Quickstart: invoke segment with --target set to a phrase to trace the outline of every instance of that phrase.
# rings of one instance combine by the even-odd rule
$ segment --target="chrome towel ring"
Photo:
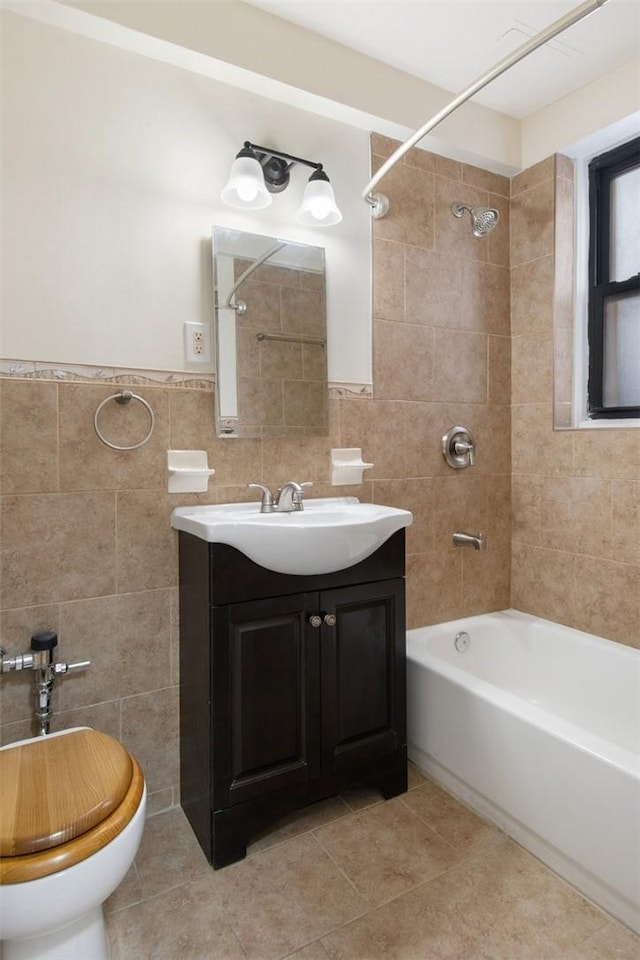
[[[104,444],[113,449],[120,451],[126,451],[136,449],[145,444],[150,438],[153,432],[155,421],[153,410],[147,401],[142,397],[128,390],[124,390],[106,398],[100,403],[95,412],[94,419],[94,425],[95,431],[98,437]],[[149,428],[147,433],[142,440],[137,443],[129,445],[118,445],[105,438],[99,427],[98,420],[100,412],[105,405],[112,400],[124,405],[129,403],[132,399],[140,402],[145,408],[149,417]]]

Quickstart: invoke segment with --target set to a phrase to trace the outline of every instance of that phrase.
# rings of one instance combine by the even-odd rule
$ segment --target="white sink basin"
[[[362,503],[355,497],[304,500],[304,510],[284,513],[261,514],[259,502],[180,507],[173,510],[170,522],[174,528],[194,535],[206,541],[222,543],[235,547],[259,565],[276,572],[300,575],[312,575],[333,572],[352,566],[370,555],[396,531],[411,524],[413,517],[409,511],[375,504]]]

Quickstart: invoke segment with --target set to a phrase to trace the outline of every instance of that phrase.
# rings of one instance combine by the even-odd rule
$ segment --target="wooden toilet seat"
[[[18,746],[0,751],[0,884],[19,883],[34,880],[67,868],[89,857],[107,844],[124,829],[138,809],[144,788],[144,779],[137,763],[118,741],[103,733],[90,729],[80,729],[61,736],[39,738]]]

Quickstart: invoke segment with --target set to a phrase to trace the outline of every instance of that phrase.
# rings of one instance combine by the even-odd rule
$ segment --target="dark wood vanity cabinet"
[[[232,547],[210,543],[180,532],[180,680],[181,804],[208,858],[218,868],[245,856],[247,841],[285,813],[353,786],[372,785],[389,798],[406,789],[404,531],[399,531],[370,557],[353,567],[325,576],[288,576],[263,569]]]

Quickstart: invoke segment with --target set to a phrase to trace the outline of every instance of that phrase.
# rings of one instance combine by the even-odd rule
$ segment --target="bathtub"
[[[510,610],[407,631],[408,680],[408,739],[410,760],[474,809],[498,826],[600,906],[640,934],[640,651],[515,611]],[[456,650],[455,635],[464,631],[471,638],[466,651]]]

